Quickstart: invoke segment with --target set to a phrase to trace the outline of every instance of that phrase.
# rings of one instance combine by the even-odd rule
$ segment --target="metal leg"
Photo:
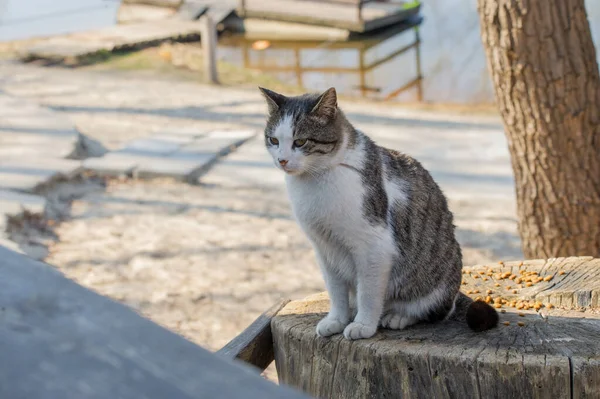
[[[423,101],[423,87],[422,83],[423,77],[422,73],[421,58],[420,45],[421,41],[420,40],[419,27],[415,27],[416,49],[416,57],[417,77],[418,81],[417,86],[417,98],[419,102]]]

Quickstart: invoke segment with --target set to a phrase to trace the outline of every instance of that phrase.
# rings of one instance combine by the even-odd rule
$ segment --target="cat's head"
[[[337,106],[337,96],[334,88],[330,88],[321,95],[309,94],[293,97],[288,97],[260,87],[260,89],[267,101],[269,113],[265,130],[265,144],[274,161],[276,166],[290,175],[315,174],[332,166],[335,161],[335,155],[339,152],[343,139],[343,134],[340,121],[343,117]]]

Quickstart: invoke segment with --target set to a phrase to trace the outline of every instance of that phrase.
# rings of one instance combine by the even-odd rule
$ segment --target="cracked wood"
[[[320,338],[315,335],[316,324],[328,312],[329,302],[325,293],[289,303],[273,318],[272,325],[276,364],[280,382],[296,387],[318,398],[518,398],[547,397],[574,398],[600,397],[600,311],[597,299],[600,286],[600,259],[574,257],[498,264],[491,266],[477,266],[466,268],[473,275],[491,268],[496,272],[536,272],[540,276],[554,276],[550,281],[542,281],[512,295],[518,298],[554,302],[555,308],[545,308],[540,312],[506,308],[500,315],[500,326],[485,333],[474,333],[462,322],[449,321],[437,324],[419,324],[402,331],[381,330],[369,340],[349,341],[338,335],[331,338]],[[489,280],[465,278],[468,282],[463,291],[477,288],[481,290],[496,289],[497,280],[484,274]],[[506,278],[501,283],[514,285],[514,281]]]

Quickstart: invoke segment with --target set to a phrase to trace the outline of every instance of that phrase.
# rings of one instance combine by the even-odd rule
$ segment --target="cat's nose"
[[[280,165],[283,166],[287,165],[288,161],[289,160],[282,159],[278,159]]]

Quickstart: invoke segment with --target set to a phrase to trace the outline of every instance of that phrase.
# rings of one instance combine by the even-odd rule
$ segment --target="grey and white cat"
[[[495,327],[499,317],[492,307],[482,302],[475,302],[459,292],[462,264],[461,250],[454,233],[453,217],[441,190],[421,164],[407,155],[378,146],[368,136],[354,128],[337,105],[336,91],[333,87],[320,95],[305,94],[297,97],[289,97],[261,88],[268,104],[269,114],[265,131],[265,143],[277,166],[286,173],[286,183],[295,218],[313,245],[331,301],[330,313],[317,324],[317,335],[328,336],[343,332],[347,339],[369,338],[376,333],[378,326],[393,329],[403,329],[421,321],[439,321],[452,317],[465,318],[472,329],[480,331]]]

